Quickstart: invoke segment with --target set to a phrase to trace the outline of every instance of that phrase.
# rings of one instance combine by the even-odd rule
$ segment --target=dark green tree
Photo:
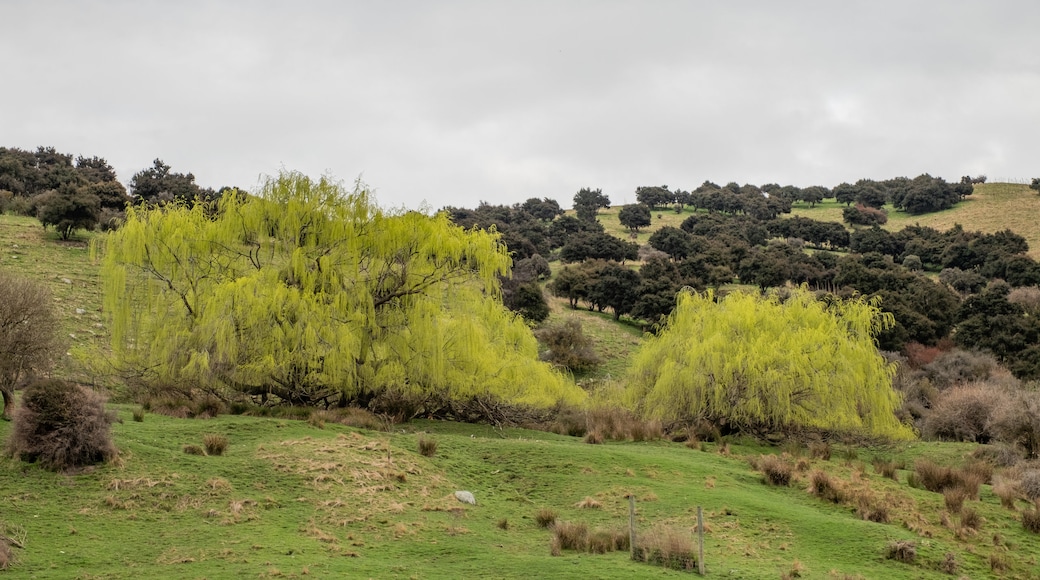
[[[44,227],[54,227],[60,236],[62,240],[68,240],[77,229],[93,229],[98,223],[101,204],[99,197],[90,192],[89,186],[77,187],[68,183],[55,190],[51,190],[34,198],[34,202],[37,208],[37,216]]]
[[[616,262],[607,262],[598,269],[596,279],[589,291],[589,300],[595,304],[600,310],[604,307],[612,309],[614,320],[619,320],[622,315],[630,312],[635,304],[639,296],[638,291],[640,283],[640,277],[639,273]]]
[[[162,203],[172,201],[182,201],[211,200],[216,197],[216,193],[211,189],[204,189],[195,184],[195,176],[191,173],[180,173],[172,172],[170,166],[158,158],[153,161],[153,167],[141,171],[133,175],[130,181],[130,191],[136,201],[155,203]]]
[[[651,212],[650,207],[641,203],[637,204],[632,204],[624,206],[619,210],[618,215],[619,222],[633,233],[638,233],[640,227],[648,227],[651,223]]]
[[[675,194],[669,190],[666,184],[661,186],[640,186],[636,188],[636,198],[639,203],[645,205],[651,209],[668,205],[675,202]]]
[[[575,195],[573,201],[573,207],[576,212],[578,219],[585,221],[596,221],[596,213],[601,208],[610,208],[610,199],[603,194],[601,189],[582,188]]]

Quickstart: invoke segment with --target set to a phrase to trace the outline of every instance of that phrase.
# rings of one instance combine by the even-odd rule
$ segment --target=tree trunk
[[[0,415],[0,419],[5,420],[10,420],[12,411],[14,404],[14,396],[13,389],[6,387],[0,388],[0,393],[2,393],[3,405],[3,411]]]

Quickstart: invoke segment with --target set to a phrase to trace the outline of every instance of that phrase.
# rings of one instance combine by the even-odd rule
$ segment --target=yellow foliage
[[[736,425],[775,428],[798,426],[862,433],[897,439],[913,438],[912,430],[899,423],[894,414],[901,401],[892,384],[895,368],[879,355],[874,338],[881,329],[892,324],[891,315],[879,311],[877,303],[860,299],[820,302],[805,288],[792,291],[782,299],[776,292],[764,297],[747,293],[733,293],[717,300],[713,292],[679,294],[677,305],[662,333],[648,339],[633,361],[626,394],[627,404],[653,417],[668,420],[683,420],[701,417],[724,419]]]
[[[510,270],[511,260],[496,233],[458,228],[443,214],[382,211],[359,185],[351,191],[326,178],[315,181],[294,172],[270,179],[256,196],[233,191],[224,195],[215,211],[202,205],[130,208],[125,225],[102,239],[95,251],[101,254],[106,312],[111,317],[114,352],[122,364],[149,373],[154,379],[210,385],[221,384],[254,394],[270,393],[302,403],[333,396],[392,389],[459,398],[490,396],[515,403],[549,406],[560,401],[579,402],[585,395],[570,381],[537,359],[537,343],[526,325],[501,305],[497,276]]]

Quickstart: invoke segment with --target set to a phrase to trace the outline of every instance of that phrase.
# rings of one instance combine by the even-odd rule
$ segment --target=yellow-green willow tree
[[[330,179],[312,180],[295,172],[269,179],[258,194],[226,193],[216,207],[177,205],[129,208],[125,225],[100,241],[105,310],[110,317],[116,362],[155,383],[224,388],[247,394],[273,396],[297,404],[363,397],[386,391],[456,400],[484,397],[511,403],[540,406],[582,400],[584,392],[537,358],[537,344],[527,325],[502,306],[496,276],[510,271],[510,259],[496,232],[459,229],[444,215],[382,211],[361,186],[350,191]]]
[[[796,289],[782,299],[775,293],[764,297],[746,293],[732,293],[717,301],[714,293],[680,293],[676,307],[660,335],[648,339],[637,354],[628,376],[627,403],[645,414],[668,421],[682,421],[704,418],[751,430],[782,430],[805,427],[899,439],[912,438],[914,433],[894,416],[901,400],[891,383],[896,369],[879,355],[874,338],[879,331],[892,323],[891,315],[879,311],[877,303],[863,300],[820,302],[806,289]]]

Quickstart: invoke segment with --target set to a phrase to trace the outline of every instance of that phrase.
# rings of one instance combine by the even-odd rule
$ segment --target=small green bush
[[[73,384],[57,380],[42,380],[31,384],[25,391],[20,406],[15,412],[13,429],[7,443],[7,454],[27,462],[36,462],[47,469],[59,471],[105,462],[115,457],[117,451],[112,441],[110,428],[115,416],[105,410],[105,400],[101,395]]]

